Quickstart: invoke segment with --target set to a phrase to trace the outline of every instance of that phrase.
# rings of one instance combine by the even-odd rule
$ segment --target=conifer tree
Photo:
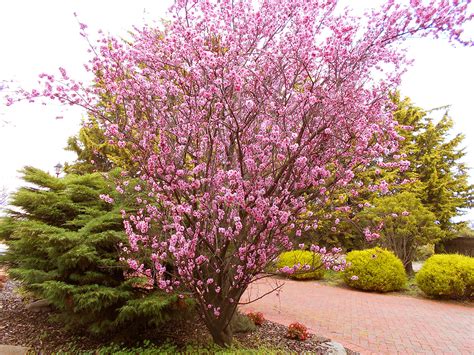
[[[121,210],[133,211],[133,201],[125,200],[119,193],[112,191],[107,180],[99,174],[68,175],[64,178],[56,178],[38,169],[27,167],[23,171],[23,180],[29,184],[13,194],[11,203],[14,207],[0,226],[0,239],[6,239],[9,249],[5,259],[11,263],[10,273],[12,277],[23,281],[23,285],[38,297],[48,299],[59,311],[58,319],[71,326],[86,326],[90,332],[98,333],[119,329],[123,326],[134,324],[138,328],[144,325],[158,325],[184,311],[191,299],[180,299],[177,294],[167,294],[154,288],[144,276],[137,273],[131,274],[125,262],[120,260],[120,244],[127,246],[128,240],[123,230]],[[104,200],[116,200],[113,205],[100,199],[101,194]],[[112,179],[116,172],[110,172]]]
[[[429,113],[412,104],[409,98],[401,99],[398,93],[391,98],[396,106],[394,117],[398,125],[397,132],[402,138],[397,151],[384,157],[385,162],[374,161],[372,165],[362,170],[356,170],[353,183],[340,189],[326,205],[326,209],[319,210],[321,223],[317,235],[331,245],[344,245],[347,249],[362,248],[368,245],[364,235],[365,226],[360,223],[359,213],[365,214],[364,209],[373,205],[375,200],[386,196],[395,196],[405,192],[413,193],[428,210],[434,214],[436,223],[442,229],[442,239],[453,237],[466,224],[453,222],[453,217],[462,215],[466,209],[472,207],[474,196],[473,185],[469,183],[468,168],[462,160],[466,153],[462,147],[464,135],[458,134],[451,138],[453,122],[447,112],[437,124],[428,115]],[[434,234],[431,243],[440,239]],[[338,209],[344,205],[349,205],[350,209]],[[380,188],[386,185],[386,189]],[[353,189],[356,185],[358,190]]]
[[[109,144],[108,138],[105,135],[98,122],[93,116],[89,116],[81,128],[78,134],[69,138],[65,149],[76,153],[77,157],[75,161],[71,164],[66,163],[64,169],[66,173],[80,174],[98,172],[107,172],[118,167],[125,168],[130,172],[136,171],[136,166],[130,153],[125,147],[118,147],[117,145]]]
[[[460,147],[464,139],[464,134],[457,134],[452,138],[450,138],[453,121],[447,112],[440,121],[436,123],[431,119],[427,118],[422,131],[416,137],[416,150],[414,151],[413,168],[420,182],[420,187],[418,191],[419,197],[424,205],[434,214],[441,227],[446,233],[448,237],[452,235],[465,225],[461,223],[457,224],[451,219],[464,213],[465,209],[472,207],[474,199],[474,186],[468,182],[468,168],[462,160],[466,154],[464,149]]]
[[[426,111],[413,105],[408,98],[401,100],[398,95],[393,98],[398,107],[394,116],[399,124],[400,133],[404,138],[400,146],[399,154],[406,156],[406,160],[410,163],[409,168],[404,172],[397,172],[399,181],[404,180],[409,182],[399,186],[395,184],[391,190],[392,194],[402,191],[409,191],[415,193],[425,207],[433,213],[446,238],[451,237],[461,229],[466,224],[453,222],[453,217],[464,215],[466,209],[472,207],[474,199],[474,186],[469,183],[469,170],[463,159],[466,153],[463,145],[465,136],[459,133],[452,137],[453,120],[447,111],[437,123],[429,116],[433,111]],[[386,178],[387,174],[384,170],[381,178]]]

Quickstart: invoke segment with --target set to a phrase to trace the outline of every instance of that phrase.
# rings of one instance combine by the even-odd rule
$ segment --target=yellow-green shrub
[[[323,278],[325,270],[322,264],[320,256],[314,252],[303,250],[295,250],[293,251],[283,252],[278,258],[276,266],[281,273],[293,279],[303,280],[310,279],[319,279]],[[281,270],[286,268],[293,269],[295,270],[290,273]],[[309,269],[305,271],[305,265],[309,265]]]
[[[357,251],[353,251],[347,254],[346,260],[348,265],[343,274],[344,281],[349,286],[358,289],[369,291],[386,292],[399,290],[405,287],[407,279],[403,264],[400,259],[395,256],[395,254],[388,250],[377,247],[376,248]]]
[[[449,298],[453,299],[460,298],[474,298],[474,258],[456,254],[439,254],[431,257],[426,261],[421,269],[416,276],[416,282],[418,286],[423,292],[429,296],[439,298]]]

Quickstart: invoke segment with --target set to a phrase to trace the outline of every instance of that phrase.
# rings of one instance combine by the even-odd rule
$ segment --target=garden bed
[[[145,343],[140,350],[155,350],[173,352],[182,350],[187,352],[216,351],[210,336],[201,322],[195,319],[168,324],[162,328],[143,331],[138,339],[135,335],[129,339],[122,334],[117,334],[99,337],[94,337],[81,330],[64,330],[61,324],[52,322],[50,318],[55,315],[53,311],[43,311],[35,312],[26,308],[26,304],[17,292],[18,282],[8,280],[0,294],[0,344],[19,345],[28,347],[38,353],[49,353],[63,351],[93,353],[108,353],[127,348],[132,352],[136,352],[139,345]],[[283,352],[324,354],[321,344],[330,340],[313,334],[305,341],[291,340],[286,337],[287,327],[267,321],[254,332],[242,334],[236,334],[232,352],[238,352],[247,353],[253,351],[260,353]],[[346,349],[350,355],[355,353]]]

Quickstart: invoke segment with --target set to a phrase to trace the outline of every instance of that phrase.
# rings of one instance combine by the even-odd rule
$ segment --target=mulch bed
[[[124,344],[131,347],[137,343],[137,337],[133,336],[133,341],[118,334],[98,338],[80,330],[65,330],[60,324],[50,321],[50,316],[54,315],[54,311],[35,312],[26,308],[26,303],[16,290],[20,283],[8,279],[0,293],[0,344],[26,346],[38,353],[47,354],[60,351],[92,351],[106,345],[111,341]],[[313,334],[305,341],[291,340],[286,337],[287,328],[282,325],[267,321],[255,331],[243,334],[235,334],[234,339],[241,347],[250,348],[266,347],[280,350],[284,353],[304,353],[325,354],[318,344],[330,340]],[[211,338],[204,326],[199,320],[193,319],[169,324],[159,329],[150,329],[139,334],[142,340],[146,339],[158,345],[165,343],[171,343],[183,348],[188,344],[201,344],[205,345],[211,343]],[[356,354],[348,349],[348,354]]]

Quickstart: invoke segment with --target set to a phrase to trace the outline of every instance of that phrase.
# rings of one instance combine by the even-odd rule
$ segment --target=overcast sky
[[[131,27],[145,22],[158,21],[165,16],[170,0],[101,1],[83,0],[16,0],[0,2],[0,37],[2,46],[0,64],[0,86],[2,80],[13,81],[6,83],[12,88],[19,86],[30,87],[36,82],[38,74],[42,72],[56,73],[59,66],[65,67],[70,75],[74,77],[85,75],[82,65],[88,61],[87,44],[79,34],[78,25],[73,13],[77,13],[81,21],[89,25],[89,33],[93,34],[99,29],[123,37]],[[467,162],[470,167],[474,167],[474,105],[474,48],[455,47],[442,40],[413,39],[409,41],[409,54],[416,61],[405,76],[401,89],[402,94],[410,97],[415,104],[426,109],[447,105],[451,106],[450,112],[455,121],[454,133],[461,132],[466,135]],[[68,137],[77,133],[83,113],[79,110],[53,105],[43,106],[24,103],[8,107],[0,102],[0,187],[5,186],[11,191],[19,186],[18,170],[27,164],[52,172],[56,163],[74,159],[74,154],[63,150]],[[360,0],[356,2],[347,0],[349,4],[357,3],[358,7],[374,6],[375,0]],[[471,210],[465,219],[474,220],[474,214]],[[470,26],[470,33],[474,33],[474,27]],[[8,88],[1,91],[7,92]]]

